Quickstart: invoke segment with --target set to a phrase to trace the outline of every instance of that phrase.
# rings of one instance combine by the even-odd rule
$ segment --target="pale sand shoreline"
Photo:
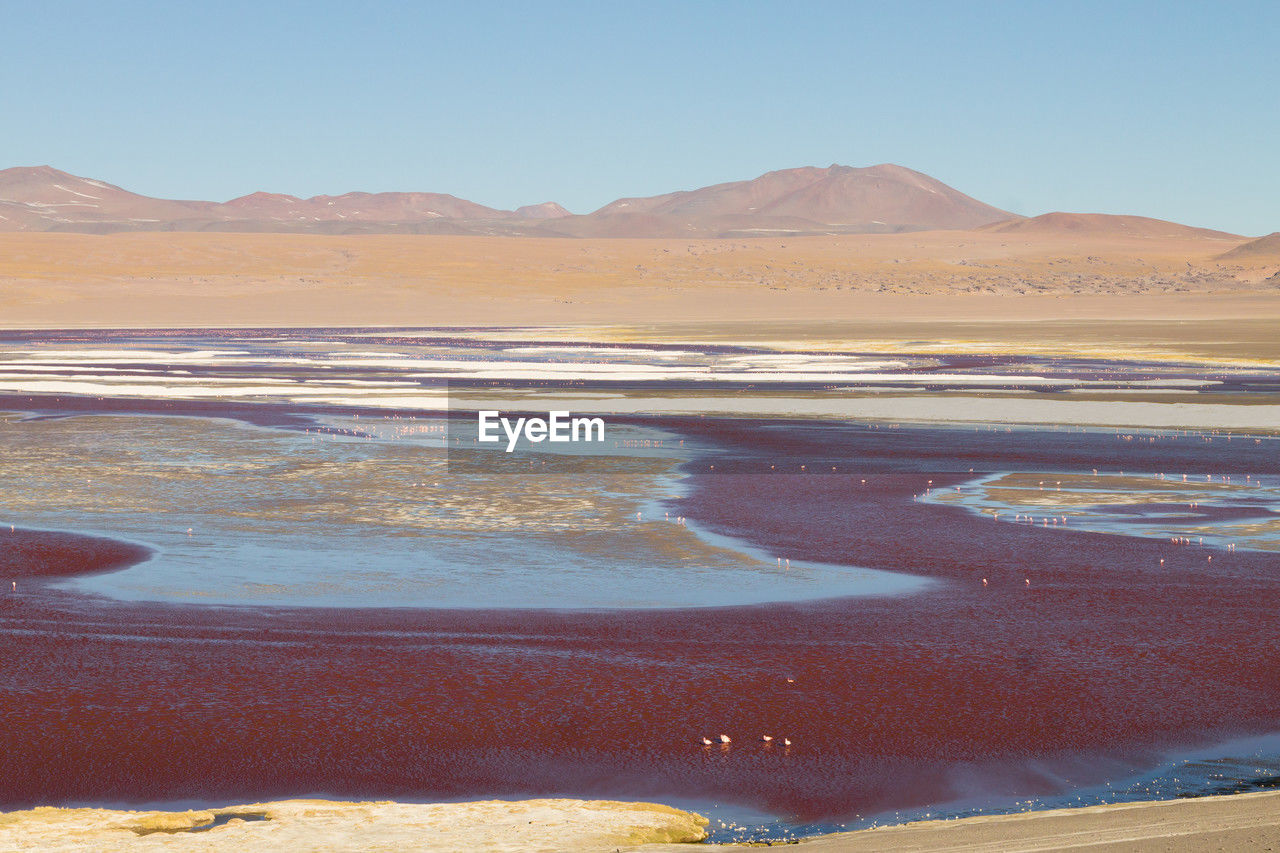
[[[788,848],[815,853],[892,853],[896,851],[923,853],[953,851],[1002,853],[1080,850],[1140,853],[1200,853],[1211,850],[1236,851],[1280,849],[1280,790],[1176,800],[1134,802],[947,820],[926,821],[829,835],[804,840]],[[645,845],[644,853],[654,853],[689,849],[670,845]],[[757,849],[748,845],[721,845],[715,849]]]
[[[284,853],[299,851],[439,851],[482,850],[500,853],[614,850],[671,841],[685,846],[705,838],[706,818],[659,804],[559,799],[432,804],[412,804],[389,802],[345,802],[307,799],[183,811],[137,811],[91,808],[41,808],[0,814],[0,850],[42,850],[49,853],[173,850]]]
[[[456,850],[525,851],[676,853],[705,838],[706,818],[658,804],[558,799],[437,804],[295,800],[176,812],[44,808],[0,814],[0,842],[7,849],[55,851],[105,851],[190,850],[197,851],[452,851]],[[1259,850],[1280,848],[1280,790],[1179,800],[1127,803],[911,823],[814,837],[784,847],[816,853],[843,851],[1137,851]],[[716,850],[760,849],[761,844],[705,845]]]

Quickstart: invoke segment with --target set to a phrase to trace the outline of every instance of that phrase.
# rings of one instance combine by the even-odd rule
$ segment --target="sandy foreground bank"
[[[807,840],[787,848],[814,853],[858,853],[862,851],[927,853],[931,851],[964,851],[968,853],[1016,853],[1020,851],[1131,851],[1135,853],[1200,853],[1204,851],[1280,850],[1280,792],[1267,792],[1155,802],[1140,802],[941,821],[928,821],[831,835]],[[645,846],[646,853],[687,849],[670,845]],[[733,844],[716,849],[747,849]]]
[[[462,851],[598,851],[669,842],[684,844],[705,838],[706,818],[659,804],[561,800],[493,801],[447,804],[405,804],[389,802],[337,802],[318,800],[291,800],[206,810],[171,812],[44,808],[0,814],[0,850],[75,851],[193,850],[206,851]]]
[[[705,837],[706,818],[658,804],[563,799],[435,804],[364,803],[298,800],[179,812],[41,808],[0,814],[0,845],[10,850],[75,851],[159,850],[360,851],[590,851],[631,850],[656,853],[680,851]],[[1143,851],[1280,850],[1280,791],[1171,801],[1131,803],[944,821],[928,821],[819,837],[786,847],[805,851]],[[759,849],[759,845],[712,845],[716,850]]]

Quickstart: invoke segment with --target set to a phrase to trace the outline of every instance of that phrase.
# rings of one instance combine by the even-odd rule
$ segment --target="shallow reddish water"
[[[912,597],[829,600],[807,604],[653,612],[433,611],[204,608],[126,604],[57,592],[24,579],[18,594],[0,594],[0,800],[4,805],[184,799],[245,800],[304,793],[410,799],[543,793],[733,801],[808,820],[943,802],[957,797],[1043,794],[1101,781],[1154,763],[1160,750],[1280,728],[1280,558],[1271,554],[1211,552],[1144,539],[989,522],[956,508],[913,502],[914,493],[967,479],[967,468],[1189,470],[1276,472],[1280,460],[1245,447],[1185,442],[1156,460],[1103,434],[970,434],[960,431],[763,430],[748,424],[699,422],[675,425],[713,439],[725,451],[715,462],[698,462],[680,511],[715,531],[746,538],[780,555],[929,575],[939,582]],[[724,732],[734,744],[705,750],[695,739]]]

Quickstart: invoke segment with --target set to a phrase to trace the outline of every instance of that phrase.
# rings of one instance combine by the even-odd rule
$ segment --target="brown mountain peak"
[[[561,205],[555,202],[549,201],[537,204],[522,206],[515,210],[515,215],[520,218],[533,219],[556,219],[571,216],[573,214]]]

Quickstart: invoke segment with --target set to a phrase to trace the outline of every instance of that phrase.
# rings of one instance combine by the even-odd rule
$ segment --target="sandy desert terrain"
[[[772,322],[871,324],[884,339],[887,324],[921,322],[1124,320],[1162,322],[1280,318],[1280,254],[1267,251],[1226,254],[1249,242],[1242,238],[1191,236],[1158,237],[1100,233],[1006,233],[986,231],[937,231],[899,234],[735,240],[499,238],[471,236],[142,233],[99,235],[49,233],[0,234],[0,326],[12,328],[303,325],[683,325]],[[1172,330],[1155,335],[1177,341],[1184,335]]]

